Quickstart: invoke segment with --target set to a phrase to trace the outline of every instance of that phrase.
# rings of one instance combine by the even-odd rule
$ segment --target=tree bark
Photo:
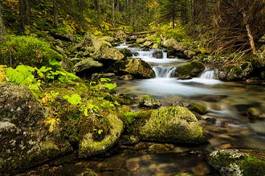
[[[5,30],[3,19],[2,14],[2,7],[0,2],[0,39],[1,41],[1,36],[4,34]]]
[[[53,0],[53,22],[54,26],[57,26],[58,24],[58,9],[56,0]]]
[[[244,22],[248,37],[251,49],[253,54],[257,54],[255,43],[254,38],[252,34],[252,32],[250,26],[248,22],[246,13],[244,12],[242,13],[243,15]]]
[[[19,0],[19,31],[20,33],[24,33],[25,29],[25,25],[26,21],[25,22],[26,9],[26,5],[24,0]]]

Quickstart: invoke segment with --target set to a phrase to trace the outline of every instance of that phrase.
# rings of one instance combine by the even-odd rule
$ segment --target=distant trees
[[[175,28],[175,23],[177,19],[178,15],[179,8],[180,2],[181,1],[175,0],[161,0],[160,3],[160,21],[164,22],[167,21],[171,21],[172,25],[172,28]]]
[[[258,41],[265,33],[265,0],[218,0],[215,16],[215,23],[214,27],[215,31],[215,43],[216,47],[219,51],[232,50],[248,52],[251,51],[255,54]]]
[[[5,30],[4,25],[3,19],[2,16],[2,5],[0,2],[0,38],[1,40],[1,35],[3,35]]]
[[[28,25],[30,23],[31,11],[31,4],[30,0],[19,0],[19,32],[23,33],[25,29],[25,25]]]

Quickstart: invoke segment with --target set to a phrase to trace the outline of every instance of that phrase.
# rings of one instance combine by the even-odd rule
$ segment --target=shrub
[[[15,67],[20,64],[29,65],[34,66],[49,65],[50,61],[52,60],[56,60],[58,61],[62,59],[62,55],[61,55],[52,49],[49,44],[37,38],[30,36],[14,36],[10,35],[9,37],[8,35],[0,46],[0,59],[1,57],[0,63],[6,65],[10,66]]]

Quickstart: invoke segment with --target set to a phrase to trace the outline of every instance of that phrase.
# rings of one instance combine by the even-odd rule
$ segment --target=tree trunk
[[[247,31],[247,33],[249,40],[250,46],[253,54],[257,54],[256,48],[255,45],[254,37],[253,37],[251,29],[247,19],[247,16],[245,12],[241,13],[243,14],[243,16],[245,27]]]
[[[24,33],[26,23],[25,19],[26,13],[26,7],[25,0],[19,0],[19,31],[20,33]]]
[[[56,0],[53,0],[53,22],[54,26],[57,26],[58,24],[58,9]]]
[[[113,0],[112,3],[112,22],[114,26],[115,24],[115,0]]]
[[[0,2],[0,39],[1,41],[1,37],[4,33],[5,29],[3,20],[2,15],[2,7]]]

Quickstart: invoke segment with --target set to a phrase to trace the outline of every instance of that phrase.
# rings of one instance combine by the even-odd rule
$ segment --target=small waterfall
[[[174,67],[166,67],[156,66],[154,67],[153,68],[153,69],[156,75],[156,78],[168,78],[172,77],[175,72],[176,68]]]
[[[206,70],[201,74],[200,78],[205,79],[215,79],[216,78],[215,75],[215,71],[213,70]]]

